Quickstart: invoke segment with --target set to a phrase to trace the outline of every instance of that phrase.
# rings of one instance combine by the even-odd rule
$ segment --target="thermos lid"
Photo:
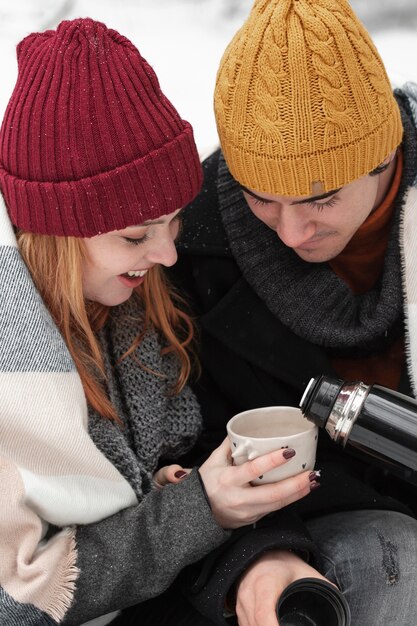
[[[351,618],[349,606],[343,594],[335,586],[324,580],[313,578],[303,578],[292,583],[282,593],[277,606],[277,615],[282,626],[350,626]]]
[[[305,417],[316,424],[319,428],[324,428],[331,412],[335,401],[344,384],[343,380],[322,375],[311,378],[306,388],[302,397],[299,405],[302,412]]]

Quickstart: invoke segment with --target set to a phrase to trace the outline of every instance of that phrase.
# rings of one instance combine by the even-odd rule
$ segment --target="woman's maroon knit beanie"
[[[180,118],[172,104],[162,93],[155,73],[128,39],[99,22],[88,18],[62,22],[56,30],[30,34],[17,46],[18,68],[17,82],[6,111],[0,133],[0,186],[13,224],[24,230],[43,234],[88,237],[133,225],[170,213],[191,201],[199,191],[202,180],[202,172],[191,126]]]

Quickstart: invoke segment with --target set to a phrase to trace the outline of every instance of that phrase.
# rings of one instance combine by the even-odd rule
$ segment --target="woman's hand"
[[[200,474],[204,483],[213,514],[218,523],[225,529],[232,529],[253,523],[272,511],[280,509],[309,494],[312,488],[318,486],[315,473],[307,471],[275,483],[252,486],[251,481],[271,470],[287,462],[284,455],[288,455],[289,449],[275,451],[246,462],[239,466],[233,466],[228,439],[226,438],[223,442],[210,456],[200,468]]]
[[[165,485],[170,484],[176,484],[182,481],[191,471],[191,469],[185,468],[177,464],[173,464],[171,465],[162,467],[154,474],[153,479],[154,484],[157,489],[162,489]]]
[[[254,562],[242,576],[237,587],[236,612],[238,619],[239,626],[278,626],[279,622],[276,613],[276,607],[279,597],[287,586],[296,580],[307,577],[327,580],[316,570],[310,566],[295,554],[287,551],[270,551]]]

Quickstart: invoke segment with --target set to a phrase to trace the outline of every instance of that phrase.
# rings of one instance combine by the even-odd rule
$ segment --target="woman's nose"
[[[149,262],[153,264],[158,264],[169,267],[176,263],[178,256],[173,236],[168,233],[154,238],[152,241],[153,246],[148,252],[147,257]]]

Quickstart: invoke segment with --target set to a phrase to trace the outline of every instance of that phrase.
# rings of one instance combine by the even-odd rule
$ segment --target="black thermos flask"
[[[409,482],[417,485],[417,400],[379,385],[367,385],[362,382],[347,382],[337,378],[321,375],[311,379],[304,392],[300,404],[303,415],[318,426],[325,429],[333,441],[344,446],[349,444],[378,459],[393,473]]]

